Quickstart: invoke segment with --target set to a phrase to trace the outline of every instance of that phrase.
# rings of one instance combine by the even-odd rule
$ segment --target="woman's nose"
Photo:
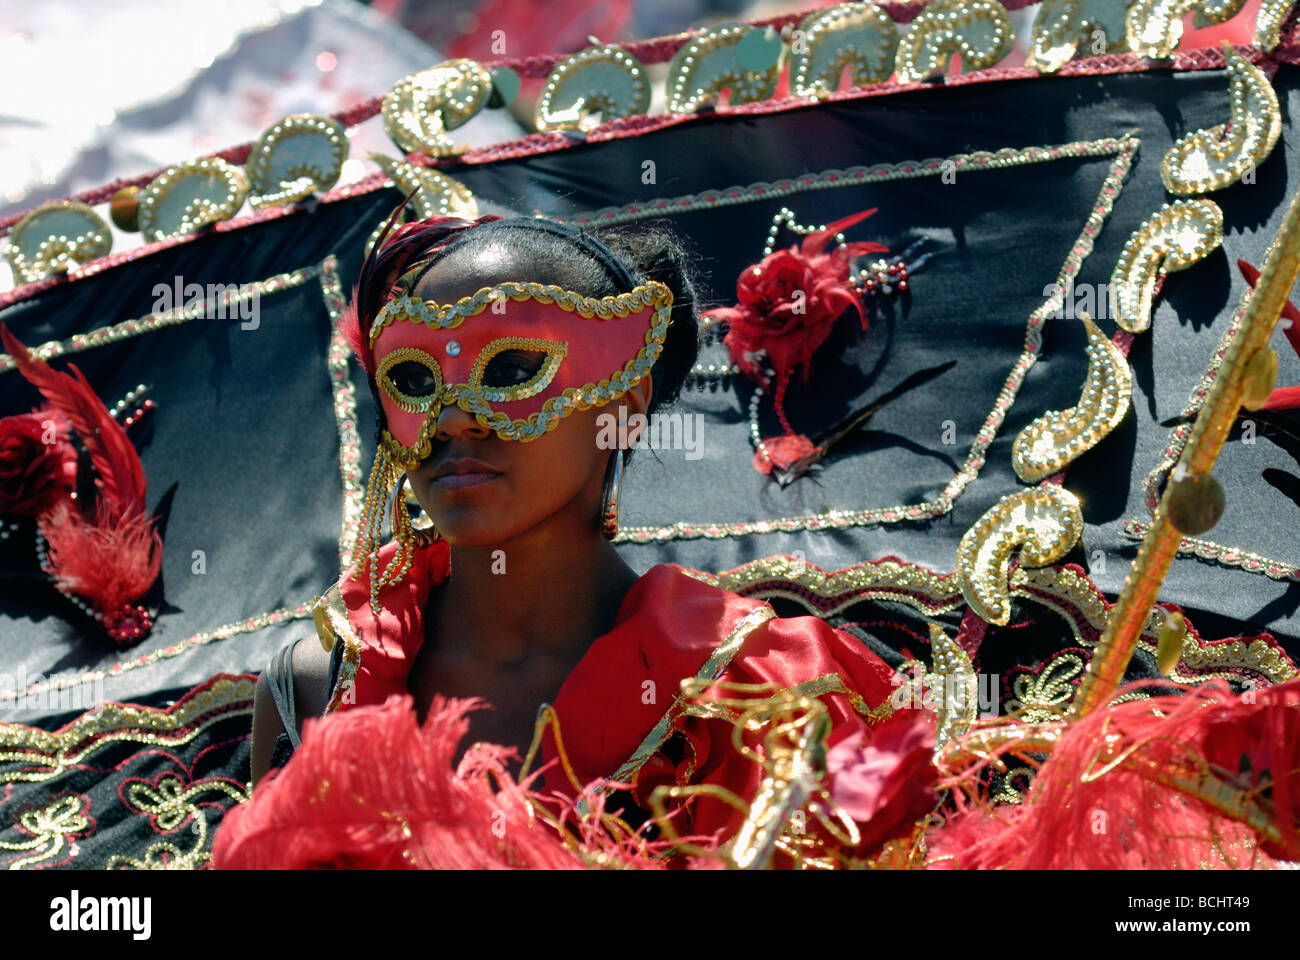
[[[489,428],[482,426],[473,415],[453,404],[443,406],[438,415],[436,425],[435,438],[442,440],[465,436],[476,438],[485,438],[490,432]]]

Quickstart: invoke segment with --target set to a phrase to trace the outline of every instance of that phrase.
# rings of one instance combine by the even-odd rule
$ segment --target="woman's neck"
[[[589,643],[613,627],[622,600],[637,577],[609,542],[592,528],[562,529],[556,524],[543,524],[508,542],[491,546],[451,547],[451,576],[437,592],[434,609],[439,628],[429,631],[443,647],[472,647],[476,657],[514,664],[536,653],[582,655]]]

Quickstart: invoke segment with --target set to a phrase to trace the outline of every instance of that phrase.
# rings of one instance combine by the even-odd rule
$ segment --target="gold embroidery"
[[[6,865],[8,870],[17,870],[51,860],[68,848],[70,860],[76,853],[73,838],[89,828],[88,802],[78,795],[59,797],[39,810],[29,810],[19,816],[15,825],[32,836],[27,840],[13,843],[0,841],[0,850],[30,852],[11,861]]]
[[[373,151],[369,156],[393,182],[404,195],[412,197],[411,204],[418,218],[425,219],[435,216],[454,216],[469,220],[477,219],[479,215],[478,204],[472,192],[458,181],[432,168],[422,167]],[[383,230],[387,217],[376,229],[376,233]]]
[[[163,172],[137,194],[139,230],[147,243],[185,235],[210,224],[233,217],[242,205],[251,187],[243,169],[217,157],[204,157],[183,162]]]
[[[1300,195],[1291,200],[1284,220],[1265,261],[1255,290],[1248,294],[1240,335],[1232,342],[1223,361],[1225,376],[1216,378],[1197,417],[1178,465],[1192,478],[1209,477],[1241,405],[1244,389],[1241,372],[1252,356],[1265,347],[1300,270]],[[1175,483],[1166,488],[1150,529],[1142,543],[1088,667],[1071,710],[1071,717],[1076,719],[1107,703],[1119,684],[1180,543],[1181,536],[1170,520],[1169,510]]]
[[[1121,422],[1129,409],[1132,386],[1132,375],[1126,360],[1116,347],[1085,313],[1080,318],[1088,334],[1088,368],[1078,405],[1062,411],[1051,411],[1035,419],[1017,435],[1013,444],[1012,463],[1017,475],[1026,482],[1036,482],[1054,474],[1097,444]]]
[[[254,209],[296,202],[314,193],[327,190],[337,182],[350,147],[343,125],[332,118],[301,114],[284,118],[264,131],[251,151],[245,165],[254,193],[248,200]],[[288,141],[292,141],[292,147],[280,149]]]
[[[1082,52],[1085,56],[1127,51],[1126,16],[1131,0],[1043,0],[1033,23],[1033,35],[1025,64],[1044,73],[1053,73]]]
[[[222,794],[237,804],[248,801],[248,793],[221,779],[211,778],[183,784],[178,777],[169,774],[161,778],[156,789],[144,783],[131,783],[124,802],[139,813],[153,818],[162,832],[173,832],[189,821],[195,837],[194,847],[184,852],[175,843],[163,841],[150,844],[142,859],[124,855],[115,855],[108,858],[104,868],[110,870],[131,867],[135,869],[198,869],[210,860],[211,854],[207,848],[210,828],[206,817],[196,801],[199,797],[212,793]]]
[[[1129,48],[1146,58],[1166,58],[1172,56],[1182,37],[1184,15],[1195,10],[1197,27],[1223,22],[1232,17],[1243,6],[1244,0],[1134,0],[1127,15],[1127,36]]]
[[[85,760],[106,743],[120,741],[157,745],[176,745],[186,743],[212,724],[226,717],[253,712],[254,681],[242,678],[221,678],[205,689],[184,699],[168,710],[118,703],[106,703],[78,717],[62,731],[52,732],[20,724],[0,724],[0,783],[19,782],[42,782]]]
[[[476,359],[470,374],[468,385],[480,392],[485,399],[492,402],[503,402],[526,399],[542,392],[550,383],[567,353],[568,347],[567,343],[532,337],[511,336],[493,339],[485,346]],[[487,366],[496,356],[511,349],[542,351],[546,356],[538,371],[522,383],[505,387],[483,387],[482,380]]]
[[[438,400],[443,383],[440,367],[437,360],[425,351],[414,347],[401,347],[393,350],[384,356],[377,366],[376,376],[385,391],[401,410],[411,413],[427,412]],[[409,395],[403,392],[391,379],[388,375],[394,366],[405,362],[416,363],[428,370],[433,376],[435,386],[427,395]]]
[[[356,390],[349,372],[353,356],[339,322],[345,303],[335,255],[329,255],[322,261],[320,275],[323,300],[331,322],[332,335],[329,342],[327,360],[339,441],[339,463],[343,506],[339,542],[340,570],[350,566],[359,533],[364,497],[364,491],[361,473],[361,445],[357,425]]]
[[[492,79],[487,70],[475,61],[461,58],[447,61],[399,80],[383,98],[381,112],[385,131],[404,154],[423,152],[435,157],[455,156],[466,148],[450,139],[448,132],[466,123],[485,106],[492,93]]]
[[[1053,721],[1061,719],[1068,708],[1073,692],[1072,679],[1081,675],[1085,667],[1084,659],[1076,653],[1062,651],[1045,663],[1038,674],[1024,673],[1017,675],[1012,683],[1013,697],[1007,701],[1006,712],[1021,721],[1029,723]]]
[[[1262,0],[1257,16],[1254,32],[1254,43],[1260,46],[1267,52],[1274,51],[1280,42],[1280,29],[1285,22],[1294,4],[1294,0]]]

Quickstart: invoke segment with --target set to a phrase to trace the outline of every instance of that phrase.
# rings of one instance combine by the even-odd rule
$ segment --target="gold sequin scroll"
[[[138,194],[138,224],[146,243],[184,235],[216,222],[231,218],[242,205],[249,191],[249,180],[243,169],[216,157],[204,157],[177,165],[162,173]]]
[[[1082,516],[1079,502],[1073,494],[1059,486],[1045,485],[1007,495],[986,512],[961,538],[957,555],[957,574],[963,595],[974,612],[987,622],[1005,626],[1010,620],[1011,604],[1008,574],[1012,552],[1019,548],[1021,563],[1031,566],[1045,566],[1064,556],[1078,540],[1082,532]]]
[[[810,97],[824,96],[837,90],[843,69],[848,66],[851,85],[862,86],[887,80],[893,71],[898,41],[898,34],[892,19],[881,7],[871,3],[846,3],[805,17],[791,36],[790,85],[792,95]]]
[[[1182,195],[1203,193],[1220,189],[1236,182],[1266,158],[1274,147],[1281,132],[1281,119],[1278,99],[1266,75],[1230,46],[1225,48],[1226,68],[1230,85],[1230,117],[1228,123],[1192,133],[1178,140],[1164,157],[1161,166],[1162,181],[1169,192]]]
[[[743,24],[726,24],[709,30],[684,45],[670,61],[667,79],[667,110],[671,113],[690,113],[709,103],[715,103],[721,90],[728,89],[731,105],[768,99],[774,95],[781,67],[780,40],[776,38],[777,55],[758,69],[750,69],[751,58],[746,55],[746,47],[767,46],[769,42],[761,29]]]
[[[650,106],[651,92],[645,70],[637,58],[619,46],[611,44],[588,49],[560,61],[552,70],[536,103],[535,124],[539,131],[566,129],[588,130],[613,119],[647,113]]]
[[[1223,239],[1223,215],[1216,203],[1205,199],[1175,201],[1163,206],[1136,229],[1125,245],[1112,274],[1110,291],[1112,314],[1120,327],[1134,335],[1149,329],[1156,281],[1169,272],[1184,269],[1202,259],[1220,245]]]
[[[1167,58],[1172,56],[1181,39],[1183,31],[1183,19],[1188,12],[1196,12],[1196,27],[1227,21],[1239,11],[1245,0],[1135,0],[1129,11],[1127,21],[1127,32],[1129,48],[1148,58]]]
[[[1055,72],[1072,59],[1121,52],[1128,50],[1126,19],[1132,0],[1042,0],[1033,24],[1033,30],[1025,65],[1046,73]]]
[[[408,216],[423,219],[435,216],[453,216],[469,220],[475,219],[480,215],[477,201],[472,192],[460,182],[437,170],[420,166],[379,153],[369,153],[370,157],[404,195],[413,197],[409,208],[415,208]],[[364,249],[367,256],[385,227],[389,214],[385,214],[368,237]]]
[[[960,53],[962,70],[982,69],[993,66],[1011,51],[1014,39],[1011,20],[1004,6],[996,0],[938,0],[928,5],[908,26],[899,44],[896,56],[896,73],[900,83],[918,82],[943,71],[953,53]]]
[[[57,201],[42,206],[23,217],[12,229],[6,254],[18,283],[32,283],[69,269],[73,262],[82,264],[107,254],[112,248],[112,232],[106,221],[88,205],[71,201]]]
[[[1012,464],[1021,480],[1033,483],[1052,475],[1094,446],[1122,421],[1130,406],[1132,383],[1132,375],[1124,356],[1086,314],[1080,314],[1088,336],[1088,368],[1078,405],[1062,411],[1052,411],[1035,419],[1018,434],[1013,444]]]
[[[448,132],[463,125],[486,106],[492,91],[492,79],[487,70],[471,59],[454,59],[409,76],[397,82],[384,98],[381,111],[385,130],[397,146],[407,153],[423,152],[436,157],[457,155],[466,148],[451,139]]]
[[[338,181],[349,146],[343,125],[334,119],[310,115],[294,115],[280,120],[265,131],[254,146],[245,165],[253,192],[249,203],[255,209],[292,203],[328,189]]]

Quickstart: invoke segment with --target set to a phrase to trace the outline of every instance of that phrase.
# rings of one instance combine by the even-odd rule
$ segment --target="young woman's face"
[[[489,546],[509,540],[564,512],[571,513],[567,520],[593,528],[598,522],[606,469],[614,450],[597,446],[601,414],[617,414],[621,403],[629,415],[646,412],[652,388],[648,377],[615,402],[569,414],[546,434],[528,442],[505,440],[477,422],[473,415],[455,406],[442,408],[431,444],[431,455],[407,475],[409,488],[443,537],[455,546]],[[568,286],[561,280],[527,275],[511,251],[490,245],[465,254],[455,250],[426,273],[412,294],[446,304],[501,281],[532,279]],[[506,386],[529,379],[546,357],[533,351],[510,351],[496,356],[484,372],[485,385]]]

